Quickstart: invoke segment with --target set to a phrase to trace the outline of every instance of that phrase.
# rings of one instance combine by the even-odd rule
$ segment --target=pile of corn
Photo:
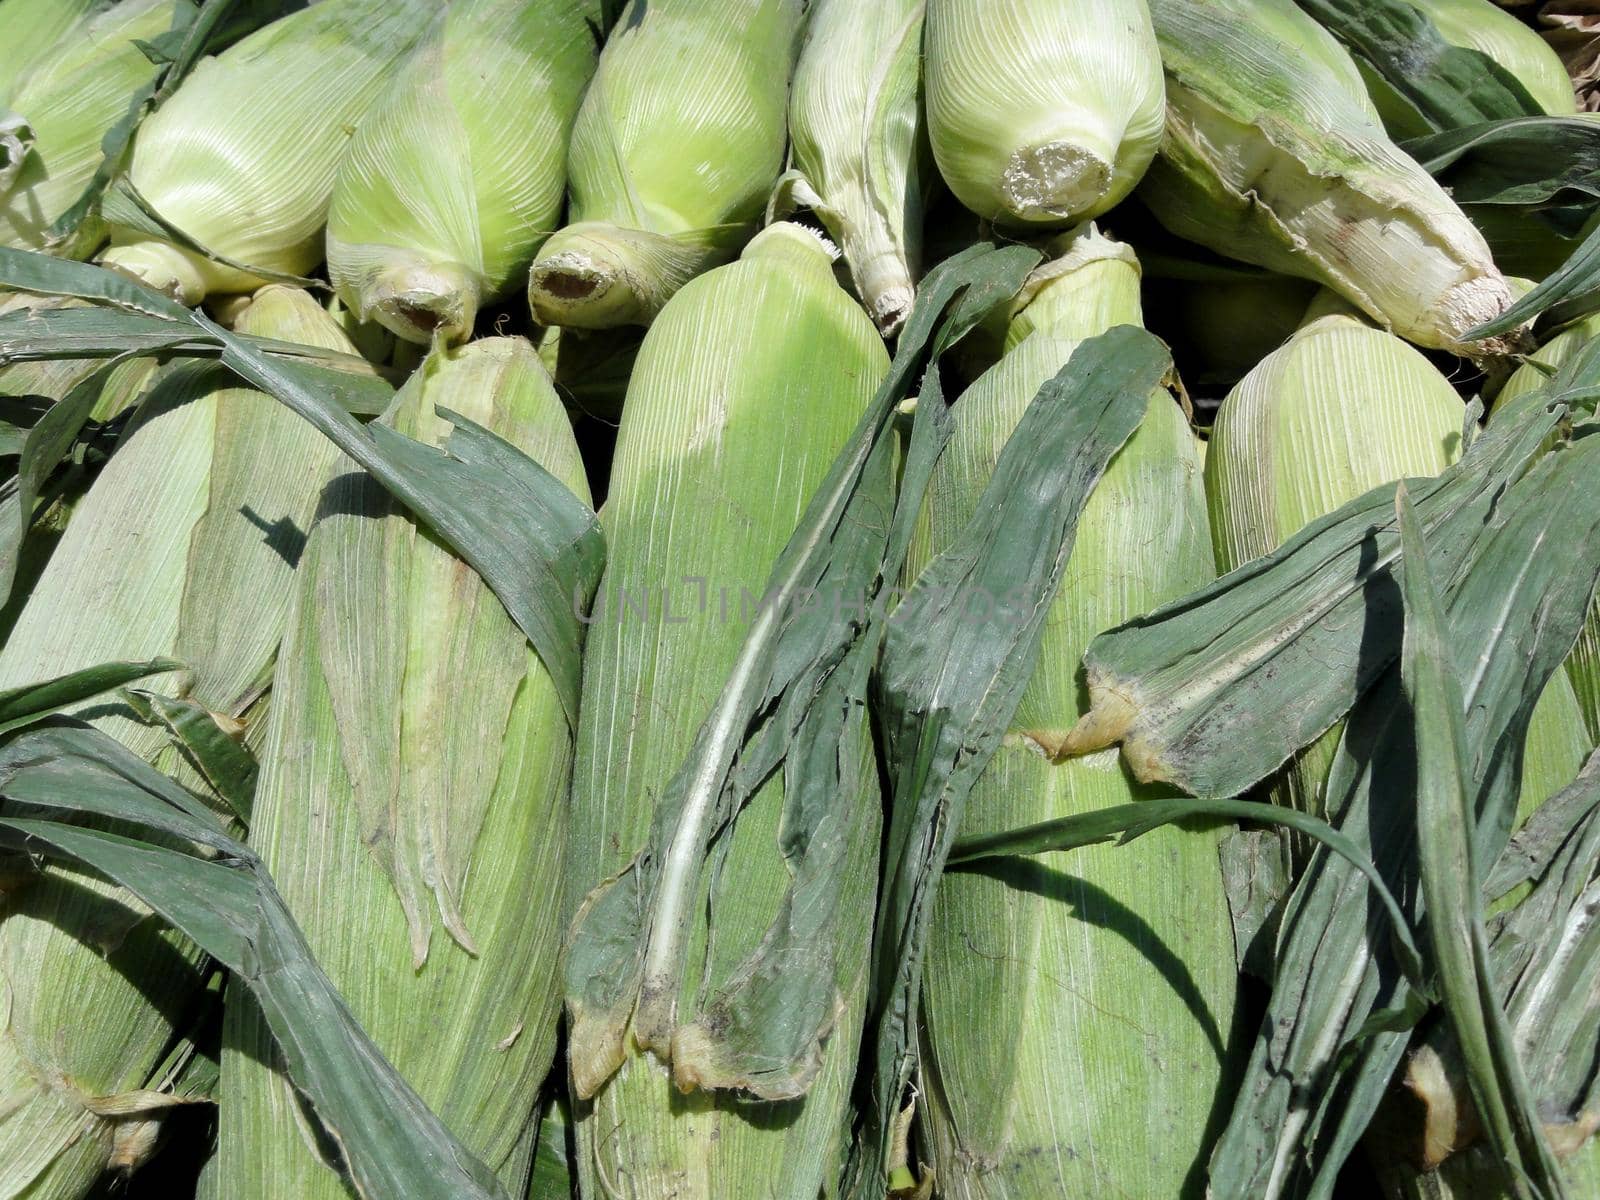
[[[1600,512],[1579,468],[1600,438],[1600,123],[1579,112],[1572,4],[1413,0],[0,0],[0,1200],[169,1197],[215,1200],[876,1200],[1600,1198]],[[1042,413],[1127,412],[1121,427],[1041,454]],[[951,574],[969,582],[959,629],[928,592]],[[1061,528],[1020,515],[1063,494]],[[907,661],[939,661],[919,692]]]

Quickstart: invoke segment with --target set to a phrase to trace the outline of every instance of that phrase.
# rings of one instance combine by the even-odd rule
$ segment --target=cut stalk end
[[[419,345],[438,341],[451,345],[470,337],[481,299],[479,284],[472,273],[454,264],[412,264],[383,271],[362,294],[357,309],[365,319],[369,316],[399,337]]]
[[[1109,192],[1113,168],[1108,160],[1073,141],[1057,140],[1019,149],[1010,157],[1002,178],[1002,196],[1008,215],[1018,221],[1030,223],[1055,223],[1090,215]]]

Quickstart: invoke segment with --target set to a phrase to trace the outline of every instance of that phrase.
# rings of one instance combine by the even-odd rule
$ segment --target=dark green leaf
[[[1540,115],[1474,124],[1407,141],[1403,147],[1450,190],[1454,199],[1461,204],[1538,205],[1600,200],[1600,121],[1570,116],[1557,117]]]
[[[1448,43],[1420,7],[1405,0],[1298,0],[1301,7],[1311,14],[1413,106],[1433,128],[1443,130],[1505,118],[1541,115],[1542,111],[1517,78],[1482,52]]]
[[[1420,525],[1402,484],[1395,496],[1404,556],[1400,575],[1406,618],[1401,680],[1413,714],[1417,760],[1418,873],[1427,914],[1427,926],[1444,1006],[1466,1064],[1470,1089],[1490,1142],[1503,1159],[1518,1197],[1560,1197],[1564,1190],[1554,1157],[1544,1138],[1503,1011],[1490,960],[1473,832],[1476,817],[1471,800],[1460,683],[1452,668],[1453,656],[1445,640],[1443,607],[1429,570]]]
[[[1559,304],[1587,297],[1600,289],[1600,225],[1582,240],[1563,265],[1515,302],[1499,317],[1468,332],[1464,338],[1471,340],[1503,334],[1530,322]]]
[[[10,733],[78,703],[143,678],[180,669],[183,665],[169,658],[140,662],[116,662],[99,665],[48,680],[0,691],[0,735]]]

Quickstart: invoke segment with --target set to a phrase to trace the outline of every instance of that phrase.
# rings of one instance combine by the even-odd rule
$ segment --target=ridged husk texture
[[[1293,0],[1152,0],[1151,8],[1167,74],[1168,121],[1160,155],[1140,193],[1169,230],[1229,256],[1324,283],[1401,336],[1426,347],[1459,348],[1466,332],[1509,308],[1513,296],[1480,233],[1444,190],[1384,133],[1349,57]],[[1500,343],[1481,343],[1476,349],[1494,352]]]
[[[162,219],[211,254],[235,263],[232,267],[143,228],[119,222],[107,205],[113,241],[103,260],[192,305],[212,293],[251,291],[264,280],[248,268],[301,276],[323,261],[323,234],[337,167],[357,124],[401,64],[438,9],[426,0],[323,0],[260,29],[217,56],[203,59],[171,98],[141,125],[132,150],[128,177],[139,196]]]
[[[553,1059],[560,993],[557,973],[572,737],[552,680],[524,636],[478,575],[437,542],[371,478],[347,462],[324,500],[297,581],[297,607],[280,653],[250,835],[321,964],[379,1048],[459,1138],[499,1174],[510,1195],[521,1195],[533,1149],[539,1089]],[[588,501],[582,462],[565,413],[532,346],[521,338],[492,338],[429,357],[383,418],[407,436],[441,445],[451,426],[436,410],[446,407],[498,433]],[[273,1041],[247,994],[231,993],[225,1020],[217,1196],[345,1200],[347,1184],[318,1154],[288,1077],[274,1069]]]
[[[365,115],[340,166],[328,219],[327,250],[330,280],[353,309],[411,341],[458,340],[469,335],[479,307],[520,289],[539,243],[558,225],[564,199],[566,147],[581,96],[594,69],[596,49],[588,0],[456,0],[439,18],[390,86]]]
[[[940,881],[925,964],[924,1113],[940,1195],[956,1200],[1080,1195],[1195,1196],[1212,1111],[1227,1085],[1235,986],[1233,939],[1214,830],[1173,827],[1134,844],[995,861],[981,870],[948,872]],[[962,835],[998,831],[1129,802],[1157,791],[1134,784],[1112,754],[1054,762],[1050,753],[1081,712],[1079,661],[1092,636],[1202,585],[1214,576],[1197,441],[1177,403],[1163,390],[1152,395],[1144,422],[1114,458],[1083,511],[1061,586],[1044,628],[1038,662],[1010,732],[969,799]],[[1125,275],[1121,313],[1082,286],[1037,313],[1055,288],[1079,282],[1067,271],[1046,282],[1030,305],[1035,328],[960,397],[953,410],[954,432],[933,477],[909,563],[912,573],[955,538],[975,508],[1007,439],[1040,386],[1064,365],[1081,338],[1139,318],[1136,264],[1101,257],[1099,273]]]
[[[243,736],[253,741],[261,728],[258,696],[288,613],[295,565],[320,492],[337,459],[332,444],[294,413],[266,396],[230,385],[232,377],[212,363],[168,367],[118,450],[79,507],[0,654],[0,687],[9,687],[112,660],[170,656],[190,669],[148,684],[245,724]],[[0,1196],[77,1200],[106,1166],[132,1168],[153,1144],[152,1127],[174,1102],[157,1073],[173,1040],[193,1018],[200,989],[197,951],[132,897],[75,869],[51,867],[7,894],[0,929],[0,1097]],[[245,332],[348,351],[349,344],[316,302],[303,292],[273,287],[262,292],[240,323]],[[160,730],[134,722],[131,710],[109,699],[86,705],[82,714],[134,751],[170,771],[183,766]]]
[[[976,214],[1003,223],[1060,226],[1104,213],[1129,193],[1148,167],[1161,140],[1165,105],[1160,56],[1145,0],[928,0],[925,52],[927,121],[934,157],[949,189]]]
[[[631,0],[609,37],[574,126],[567,161],[570,195],[569,224],[546,241],[531,271],[528,296],[537,320],[545,324],[598,328],[649,323],[673,294],[694,276],[733,257],[754,231],[783,163],[789,78],[798,48],[801,0]]]
[[[28,148],[13,173],[0,165],[0,244],[33,251],[49,248],[48,230],[79,198],[103,160],[102,138],[128,111],[131,95],[152,78],[156,68],[134,42],[156,37],[171,27],[177,0],[127,0],[73,28],[25,78],[10,99],[11,109],[24,121]],[[104,236],[104,226],[94,221],[63,248],[75,254],[91,252]]]
[[[0,0],[0,44],[5,46],[5,55],[0,61],[0,112],[7,108],[18,84],[77,22],[109,6],[111,0]]]
[[[793,168],[783,179],[793,200],[814,210],[840,246],[859,297],[882,332],[894,333],[910,310],[920,252],[927,151],[922,112],[922,41],[925,0],[892,0],[866,5],[849,0],[822,0],[812,5],[791,91],[789,113]]]
[[[679,766],[726,680],[773,563],[888,367],[882,343],[863,310],[835,283],[827,255],[809,233],[782,223],[762,233],[740,260],[693,281],[668,304],[645,338],[628,392],[603,522],[610,549],[588,635],[574,789],[570,898],[575,902],[633,858],[648,836],[655,798]],[[632,1200],[719,1200],[740,1195],[805,1200],[835,1192],[845,1146],[847,1102],[857,1060],[874,889],[879,798],[874,787],[860,797],[867,830],[855,843],[839,943],[853,951],[839,969],[841,1008],[811,1089],[801,1101],[755,1102],[727,1092],[677,1092],[666,1065],[635,1050],[597,1094],[573,1108],[583,1195],[625,1194]],[[715,990],[756,945],[773,918],[789,877],[777,848],[784,786],[777,777],[760,790],[723,840],[710,892],[703,899],[688,958],[706,967],[688,972],[691,985]],[[706,945],[706,907],[716,910],[717,938]]]

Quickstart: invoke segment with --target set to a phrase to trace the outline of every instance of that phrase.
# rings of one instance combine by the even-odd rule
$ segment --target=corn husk
[[[572,737],[553,682],[523,635],[483,582],[368,477],[346,464],[310,537],[297,585],[298,605],[280,655],[250,835],[321,964],[381,1050],[464,1144],[497,1172],[510,1195],[520,1194],[533,1153],[539,1090],[553,1059],[560,994],[557,974]],[[439,445],[452,427],[436,410],[451,409],[507,438],[588,501],[583,466],[565,413],[532,346],[521,338],[492,338],[431,356],[384,417],[404,434]],[[226,1015],[217,1195],[343,1200],[348,1186],[316,1153],[289,1079],[273,1068],[273,1040],[246,993],[232,993]]]
[[[1151,9],[1167,73],[1168,121],[1161,152],[1140,194],[1170,231],[1228,256],[1323,283],[1403,338],[1428,347],[1460,349],[1466,332],[1508,309],[1513,296],[1480,233],[1444,190],[1384,134],[1349,57],[1313,19],[1289,0],[1152,0]],[[1482,342],[1472,348],[1487,353],[1503,348],[1501,342]]]
[[[607,42],[575,123],[567,161],[570,195],[569,224],[545,242],[530,273],[529,298],[540,323],[595,328],[649,323],[667,300],[692,277],[734,256],[753,232],[782,166],[789,77],[798,46],[801,0],[631,0]]]
[[[520,289],[539,243],[558,225],[564,197],[566,146],[580,99],[594,67],[596,53],[589,0],[457,0],[440,17],[393,83],[362,119],[338,172],[328,219],[327,253],[331,281],[355,311],[414,342],[457,341],[470,334],[479,307]]]
[[[0,0],[0,45],[5,46],[5,55],[0,60],[0,112],[8,107],[16,87],[78,22],[109,6],[110,0]]]
[[[588,632],[574,788],[570,896],[575,902],[628,862],[648,838],[655,798],[685,758],[736,657],[774,562],[888,367],[882,343],[864,311],[835,283],[827,254],[812,234],[782,222],[759,234],[740,260],[691,283],[668,304],[645,338],[627,395],[607,502],[601,515],[610,551]],[[839,943],[850,950],[839,970],[840,1011],[804,1100],[758,1103],[727,1092],[677,1092],[666,1064],[636,1049],[591,1099],[573,1105],[582,1194],[598,1196],[621,1187],[634,1200],[712,1200],[742,1195],[804,1200],[834,1194],[845,1148],[848,1095],[857,1060],[876,873],[878,796],[862,795],[868,835],[853,842]],[[690,970],[688,987],[719,988],[765,933],[787,888],[788,872],[776,850],[784,787],[779,776],[761,788],[724,839],[711,892],[700,906],[689,959],[705,963],[704,979]],[[716,905],[716,938],[707,946],[705,912]],[[678,1006],[685,1012],[704,1008],[687,995]]]
[[[52,249],[48,229],[78,200],[103,161],[102,138],[127,113],[132,95],[153,77],[156,68],[134,42],[153,39],[171,27],[178,0],[127,0],[75,27],[22,83],[11,98],[12,108],[25,121],[29,148],[11,179],[0,169],[0,245],[32,250]],[[93,250],[104,236],[103,226],[93,221],[62,249],[83,255]]]
[[[1558,55],[1533,28],[1495,6],[1492,0],[1406,0],[1425,16],[1448,44],[1478,50],[1511,74],[1545,113],[1558,116],[1576,114],[1578,106],[1572,83]],[[1385,128],[1397,139],[1424,136],[1434,131],[1415,109],[1363,62],[1359,64],[1368,92],[1382,117]]]
[[[1233,936],[1213,830],[1169,828],[1140,843],[997,861],[991,870],[948,872],[939,882],[924,971],[924,1114],[940,1195],[956,1200],[993,1197],[1124,1195],[1176,1197],[1197,1194],[1190,1181],[1207,1148],[1206,1121],[1225,1080],[1235,991]],[[1037,665],[1009,734],[969,798],[962,836],[1019,827],[1149,796],[1107,755],[1053,763],[1049,750],[1080,713],[1078,664],[1092,636],[1204,584],[1213,574],[1197,440],[1170,394],[1152,394],[1145,420],[1114,459],[1085,507],[1057,597],[1046,621]],[[908,564],[908,578],[955,537],[970,518],[1007,439],[1040,386],[1063,366],[1080,340],[1120,323],[1140,324],[1137,263],[1120,258],[1088,259],[1097,287],[1057,259],[1025,310],[1034,328],[955,402],[952,437],[933,477]],[[1161,946],[1161,962],[1142,948]]]
[[[190,362],[168,368],[71,521],[0,653],[0,687],[10,687],[112,660],[170,656],[189,668],[145,686],[191,698],[250,741],[260,733],[260,690],[287,615],[296,559],[324,482],[337,461],[331,443],[277,401],[234,386],[220,365]],[[192,1019],[202,983],[197,951],[129,895],[75,868],[51,867],[7,893],[0,928],[0,1096],[0,1197],[81,1198],[105,1168],[134,1169],[155,1143],[154,1128],[178,1098],[161,1072],[170,1045]],[[310,296],[288,288],[263,290],[243,324],[247,332],[342,350],[349,345]],[[135,722],[132,710],[110,698],[86,704],[81,714],[135,752],[202,788],[159,729]]]
[[[1459,456],[1466,409],[1447,379],[1421,354],[1393,335],[1373,327],[1325,292],[1312,305],[1300,330],[1235,387],[1218,410],[1206,459],[1205,478],[1218,570],[1223,573],[1272,551],[1299,529],[1377,486],[1400,478],[1436,475]],[[1524,770],[1521,815],[1573,779],[1589,747],[1571,688],[1557,675],[1537,703]],[[1299,754],[1286,770],[1277,793],[1280,801],[1323,816],[1322,788],[1343,726],[1339,724]]]
[[[300,277],[323,261],[323,235],[337,167],[356,125],[406,56],[438,8],[427,0],[324,0],[258,30],[219,55],[202,60],[171,98],[141,125],[132,150],[128,179],[144,205],[206,253],[157,231],[128,195],[108,197],[106,215],[113,228],[103,261],[193,305],[213,293],[250,292],[266,281],[261,271]]]
[[[910,309],[920,256],[927,147],[921,107],[922,30],[926,0],[892,0],[879,4],[860,4],[852,0],[824,0],[812,6],[790,96],[789,114],[793,167],[781,182],[793,200],[816,211],[841,249],[859,297],[881,331],[888,335],[897,330]]]
[[[1160,56],[1144,0],[928,0],[926,40],[926,102],[930,140],[939,170],[952,192],[978,215],[1003,223],[1060,226],[1102,214],[1126,196],[1145,173],[1162,138],[1164,107]]]

